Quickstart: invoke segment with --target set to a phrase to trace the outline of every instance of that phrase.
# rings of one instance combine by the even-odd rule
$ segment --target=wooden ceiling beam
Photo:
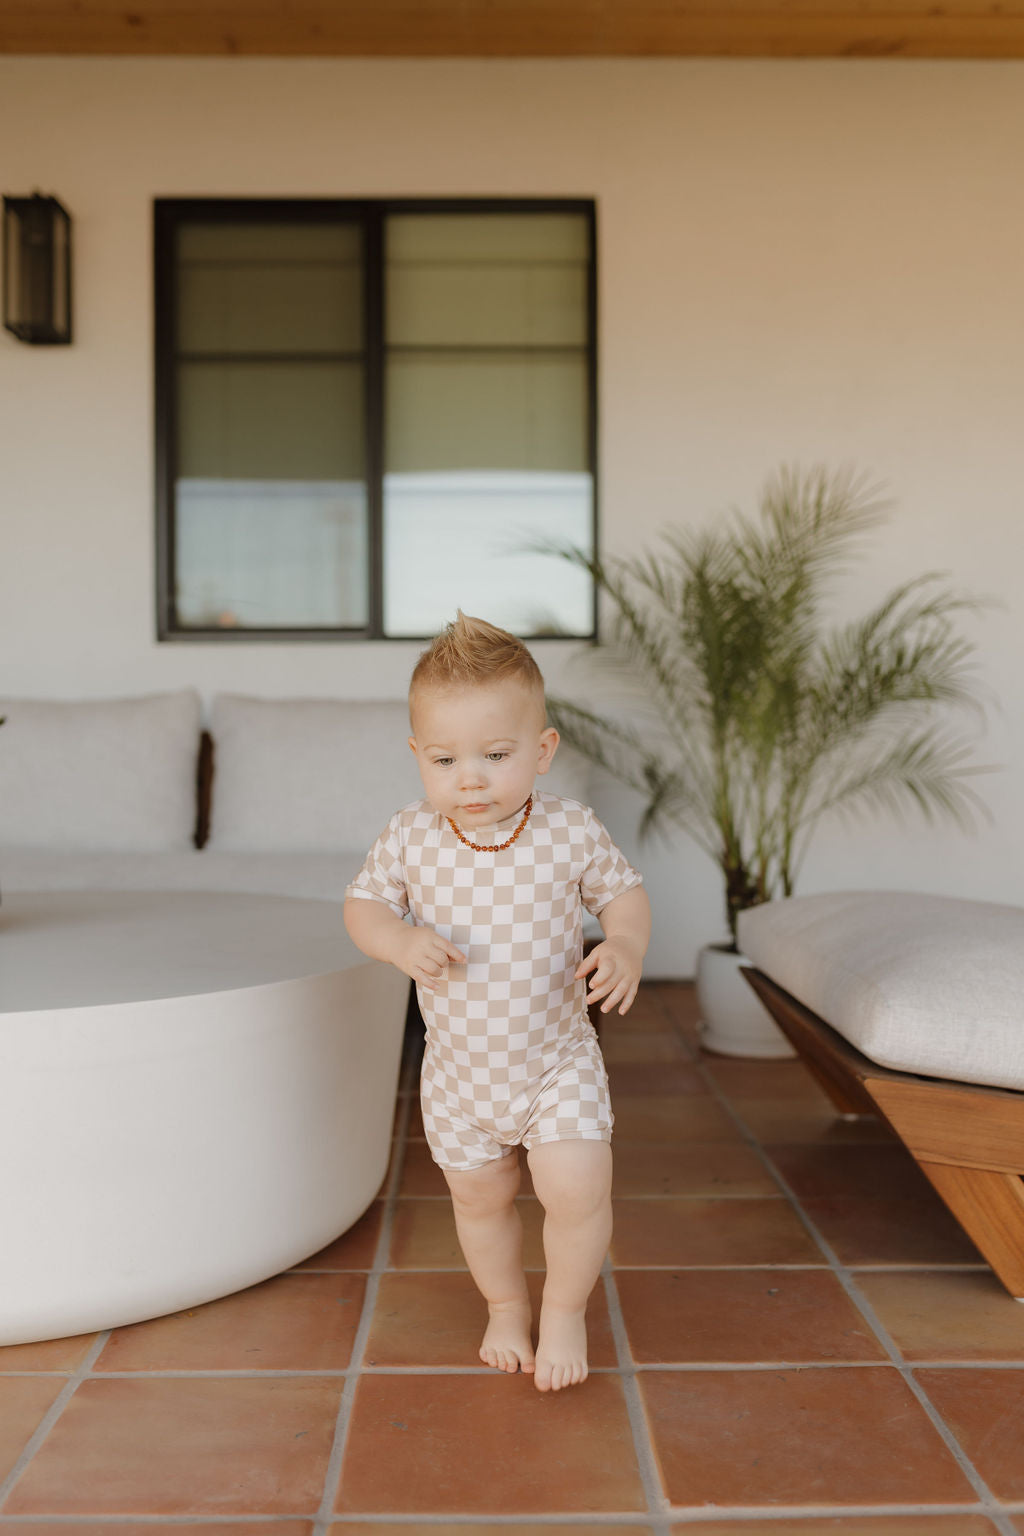
[[[201,55],[403,57],[678,57],[690,56],[974,58],[1024,58],[1024,0],[902,0],[897,8],[880,0],[702,0],[475,0],[229,0],[19,0],[0,0],[0,53],[59,55]]]

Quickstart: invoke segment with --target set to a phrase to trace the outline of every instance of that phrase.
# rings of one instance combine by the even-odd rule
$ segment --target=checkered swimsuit
[[[501,852],[477,853],[460,843],[442,815],[426,801],[415,802],[393,815],[345,895],[379,900],[450,939],[468,959],[465,967],[449,965],[433,993],[416,989],[428,1033],[420,1086],[425,1130],[434,1160],[448,1169],[471,1169],[503,1155],[510,1147],[564,1139],[610,1140],[612,1117],[604,1066],[586,1008],[586,983],[573,977],[582,954],[582,905],[596,915],[615,897],[642,882],[591,810],[577,802],[535,790],[531,815],[516,843]],[[502,843],[521,818],[519,813],[499,824],[474,830],[474,842]]]

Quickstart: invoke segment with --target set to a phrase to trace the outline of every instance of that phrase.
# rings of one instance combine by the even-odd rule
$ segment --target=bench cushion
[[[909,892],[849,892],[782,899],[744,912],[739,919],[739,946],[747,959],[879,1065],[917,1074],[1024,1090],[1024,908]]]

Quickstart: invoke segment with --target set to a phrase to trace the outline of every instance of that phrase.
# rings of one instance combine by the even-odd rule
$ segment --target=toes
[[[517,1354],[510,1350],[506,1350],[495,1347],[481,1347],[479,1351],[480,1359],[490,1367],[508,1373],[515,1373],[520,1369],[532,1372],[533,1368],[532,1362],[529,1366],[523,1365]]]
[[[540,1391],[560,1391],[570,1386],[580,1384],[588,1378],[589,1371],[587,1363],[579,1361],[565,1364],[555,1363],[549,1367],[543,1362],[536,1371],[535,1384]]]

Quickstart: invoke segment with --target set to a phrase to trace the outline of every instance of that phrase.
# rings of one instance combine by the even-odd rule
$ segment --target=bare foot
[[[512,1373],[518,1370],[528,1373],[534,1372],[535,1359],[531,1336],[532,1310],[529,1300],[489,1305],[489,1321],[479,1352],[484,1363],[497,1369]]]
[[[585,1309],[571,1311],[544,1304],[541,1311],[539,1340],[536,1362],[535,1385],[540,1391],[555,1390],[584,1382],[588,1373]]]

